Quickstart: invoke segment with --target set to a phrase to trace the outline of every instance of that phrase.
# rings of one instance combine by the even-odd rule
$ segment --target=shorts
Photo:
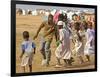
[[[22,56],[21,66],[32,65],[33,59],[33,54],[34,56],[33,52],[29,52],[31,53],[24,53],[23,58]]]

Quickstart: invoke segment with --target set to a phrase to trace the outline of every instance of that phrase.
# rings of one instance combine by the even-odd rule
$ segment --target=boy
[[[61,67],[60,64],[60,59],[63,59],[65,63],[66,66],[67,62],[70,66],[72,62],[71,52],[70,47],[70,40],[69,35],[70,37],[69,31],[67,31],[67,30],[63,28],[63,21],[58,21],[57,26],[58,24],[59,34],[59,44],[55,52],[56,57],[57,59],[57,63],[56,67]]]
[[[23,33],[23,37],[24,41],[23,41],[21,46],[22,50],[22,52],[20,56],[20,57],[22,60],[21,65],[23,68],[23,69],[25,73],[25,67],[28,63],[30,72],[32,72],[32,64],[33,56],[35,53],[36,48],[34,43],[29,39],[29,32],[28,31],[24,31]]]
[[[95,46],[94,48],[95,40],[95,32],[93,28],[92,27],[92,22],[88,22],[88,28],[86,32],[86,42],[85,46],[84,53],[88,61],[90,61],[90,55],[96,53],[94,52]]]
[[[72,51],[75,51],[75,53],[79,60],[80,64],[84,63],[83,57],[82,57],[84,53],[84,49],[83,36],[85,35],[82,35],[80,24],[79,22],[76,22],[74,26],[75,26],[75,32],[74,36],[75,44],[75,49]]]

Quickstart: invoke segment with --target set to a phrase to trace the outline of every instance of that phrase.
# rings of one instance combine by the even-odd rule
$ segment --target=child
[[[76,35],[75,48],[75,53],[76,55],[79,59],[81,64],[84,63],[82,56],[84,53],[84,47],[82,38],[78,32]]]
[[[88,22],[88,28],[86,32],[86,42],[85,46],[84,53],[88,61],[90,61],[90,54],[94,54],[94,47],[95,37],[94,39],[95,35],[94,29],[92,29],[92,22]]]
[[[67,63],[71,65],[71,64],[70,60],[71,62],[71,56],[70,45],[69,32],[70,31],[65,30],[63,27],[63,21],[58,21],[57,26],[58,24],[59,32],[59,44],[55,52],[56,57],[57,59],[57,63],[56,67],[61,67],[60,64],[60,59],[63,59],[65,63],[66,66],[67,62],[69,62]]]
[[[76,22],[75,25],[75,31],[76,31],[74,35],[75,41],[75,49],[72,51],[76,50],[75,51],[76,56],[79,58],[81,64],[84,63],[82,56],[83,56],[84,52],[84,48],[83,39],[83,35],[81,31],[81,28],[79,22]]]
[[[29,39],[29,32],[28,31],[24,31],[23,33],[23,37],[24,41],[23,41],[21,46],[22,50],[22,52],[20,56],[20,57],[22,60],[21,65],[23,68],[23,69],[25,73],[25,67],[28,63],[30,72],[32,72],[32,64],[33,56],[35,53],[36,48],[34,43]]]

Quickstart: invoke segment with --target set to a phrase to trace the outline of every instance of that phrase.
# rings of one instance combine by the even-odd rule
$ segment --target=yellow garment
[[[52,24],[54,25],[49,25],[47,21],[43,22],[40,26],[40,27],[45,29],[44,30],[43,36],[45,40],[45,41],[52,40],[54,33],[54,26],[56,25]],[[47,34],[49,35],[46,35]]]

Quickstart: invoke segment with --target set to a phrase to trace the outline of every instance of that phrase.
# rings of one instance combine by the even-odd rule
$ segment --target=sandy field
[[[84,59],[85,63],[83,64],[79,64],[79,60],[74,56],[75,60],[75,63],[74,61],[72,66],[70,66],[59,68],[55,68],[56,62],[55,54],[56,44],[55,39],[53,39],[51,46],[52,53],[50,65],[51,66],[47,67],[41,65],[42,57],[42,56],[39,50],[40,50],[40,37],[43,32],[43,30],[41,30],[41,32],[39,34],[37,39],[33,41],[36,43],[36,48],[37,46],[36,50],[36,54],[34,56],[34,61],[32,67],[33,65],[32,70],[32,72],[40,72],[53,71],[57,71],[66,70],[66,72],[69,70],[83,69],[87,69],[94,68],[94,61],[95,63],[94,59],[94,55],[91,55],[91,62],[86,62],[86,58],[84,56]],[[32,39],[36,32],[39,26],[43,20],[41,16],[32,16],[30,15],[26,16],[16,15],[16,52],[15,50],[16,54],[16,73],[23,73],[23,71],[20,65],[21,61],[19,57],[21,53],[21,44],[23,40],[23,39],[22,35],[23,31],[29,31],[30,35],[30,39]],[[26,67],[26,72],[30,71],[29,70],[28,67]],[[73,49],[73,45],[71,42],[71,49]],[[61,61],[62,64],[65,64],[63,63],[65,62]]]

